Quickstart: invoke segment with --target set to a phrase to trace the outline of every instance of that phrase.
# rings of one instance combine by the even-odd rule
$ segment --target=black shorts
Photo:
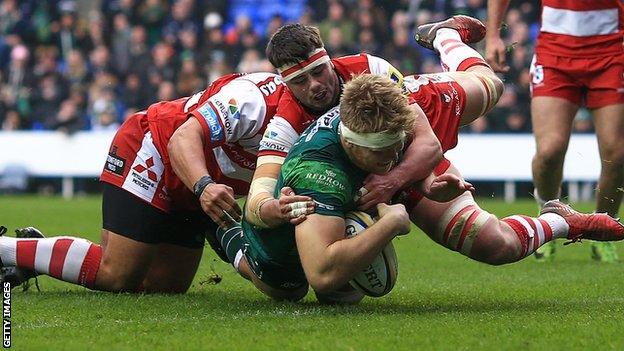
[[[103,188],[102,213],[103,217],[103,228],[112,232],[137,241],[149,244],[155,244],[166,243],[191,248],[203,248],[207,231],[214,233],[218,227],[203,211],[181,211],[166,213],[126,191],[108,183],[102,182]]]

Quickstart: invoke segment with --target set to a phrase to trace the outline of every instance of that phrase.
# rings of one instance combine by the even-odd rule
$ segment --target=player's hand
[[[278,215],[283,223],[288,222],[294,225],[296,225],[304,221],[307,215],[314,213],[315,204],[311,197],[296,195],[290,187],[283,187],[280,192],[280,196],[278,200]]]
[[[393,177],[371,174],[364,180],[364,185],[358,192],[359,197],[356,202],[359,211],[367,211],[380,203],[390,203],[393,196],[399,189],[399,184]]]
[[[200,197],[200,204],[204,212],[216,223],[223,228],[227,228],[241,221],[242,210],[241,209],[235,200],[234,193],[232,188],[223,184],[213,183],[206,186]]]
[[[510,67],[506,63],[506,58],[507,48],[503,41],[499,35],[493,35],[491,36],[486,36],[486,44],[485,57],[487,62],[492,68],[495,72],[504,73],[509,71]]]
[[[404,235],[410,232],[411,227],[411,223],[407,212],[403,204],[388,205],[384,203],[378,203],[377,206],[377,211],[379,216],[379,220],[384,217],[389,217],[390,221],[387,222],[394,226],[393,232],[397,234],[394,235]]]
[[[424,195],[429,199],[439,202],[449,202],[467,191],[474,192],[475,188],[471,183],[467,182],[457,175],[448,173],[443,174],[435,177]]]

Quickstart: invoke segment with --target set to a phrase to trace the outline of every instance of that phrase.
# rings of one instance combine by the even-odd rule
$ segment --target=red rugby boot
[[[422,46],[429,49],[434,50],[433,43],[437,30],[443,28],[448,28],[456,30],[460,35],[462,42],[469,44],[479,42],[485,37],[486,31],[485,25],[479,20],[472,17],[461,15],[457,15],[443,21],[421,25],[417,27],[415,37],[416,41]]]
[[[572,209],[569,205],[565,204],[558,200],[552,200],[545,203],[539,215],[547,213],[554,213],[563,217],[569,226],[569,229],[567,238],[571,240],[571,243],[584,239],[599,241],[615,241],[624,239],[624,225],[617,220],[605,213],[597,213],[585,214]]]

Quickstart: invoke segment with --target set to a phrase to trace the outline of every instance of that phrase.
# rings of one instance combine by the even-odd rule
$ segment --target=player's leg
[[[601,171],[596,194],[596,212],[605,212],[612,216],[617,217],[622,199],[623,192],[622,188],[624,184],[624,146],[621,144],[624,139],[624,104],[616,104],[603,107],[593,110],[594,123],[598,141],[600,156],[602,163]],[[603,262],[614,262],[618,260],[617,253],[612,243],[594,243],[592,246],[592,257]]]
[[[536,143],[536,152],[533,158],[532,165],[533,179],[536,190],[536,199],[542,203],[552,199],[557,199],[560,195],[560,190],[563,174],[563,165],[572,129],[572,125],[578,106],[562,98],[543,96],[537,96],[532,99],[531,104],[532,125]]]
[[[529,255],[545,243],[556,238],[567,238],[574,241],[582,236],[599,240],[624,240],[624,228],[620,223],[605,215],[595,214],[587,215],[576,212],[568,206],[556,201],[549,202],[537,218],[521,215],[516,215],[500,219],[480,208],[468,192],[450,202],[441,204],[424,198],[409,210],[412,221],[437,243],[481,262],[498,265],[517,261]],[[459,175],[458,170],[452,166],[446,171]]]
[[[504,85],[478,52],[465,43],[480,41],[485,33],[485,26],[477,19],[465,16],[456,16],[444,21],[431,24],[426,24],[418,27],[416,36],[419,44],[436,51],[440,56],[441,63],[446,73],[439,75],[447,75],[457,82],[465,92],[466,99],[460,122],[460,125],[470,124],[474,120],[490,111],[503,93]]]
[[[177,245],[167,244],[158,244],[158,249],[153,259],[142,285],[143,291],[147,292],[170,293],[185,293],[190,286],[196,273],[202,257],[203,248],[190,248]]]
[[[43,274],[68,282],[94,288],[96,284],[96,277],[101,265],[103,252],[100,246],[82,238],[66,236],[43,238],[43,234],[24,238],[19,232],[16,238],[0,236],[0,261],[3,267],[3,272],[7,268],[11,268],[9,275],[3,274],[2,280],[11,282],[14,287],[23,283],[30,278]],[[30,227],[17,230],[23,233],[33,231],[40,233],[37,229]]]
[[[257,289],[274,300],[280,300],[297,301],[303,298],[308,292],[308,286],[307,282],[303,283],[298,279],[291,277],[297,275],[279,267],[275,267],[270,263],[260,259],[254,259],[250,257],[256,248],[246,243],[244,236],[243,228],[238,224],[227,229],[218,228],[215,235],[229,261],[232,265],[242,277],[252,282]],[[254,262],[252,267],[249,262]]]

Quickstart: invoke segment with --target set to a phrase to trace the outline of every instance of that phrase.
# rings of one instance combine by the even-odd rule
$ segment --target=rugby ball
[[[353,278],[350,283],[353,287],[368,296],[375,297],[380,297],[389,293],[395,285],[398,273],[398,263],[395,250],[392,243],[390,241],[377,257],[364,269]],[[370,215],[363,212],[357,211],[352,211],[347,214],[345,218],[346,229],[345,230],[346,237],[353,237],[376,222]]]

